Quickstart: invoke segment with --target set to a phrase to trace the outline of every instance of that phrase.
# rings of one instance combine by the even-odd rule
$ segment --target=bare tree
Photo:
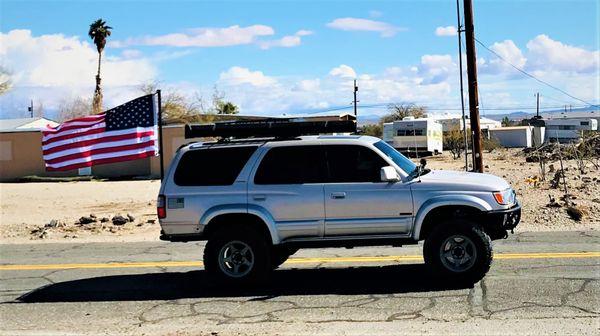
[[[427,109],[423,106],[418,106],[414,104],[400,104],[395,103],[387,105],[388,114],[382,117],[381,120],[382,123],[393,122],[393,121],[402,120],[406,117],[411,116],[415,118],[422,118],[427,116]]]
[[[0,67],[0,95],[1,95],[5,93],[11,89],[12,85],[11,77],[11,73],[5,68],[1,66]]]
[[[70,100],[64,100],[60,103],[59,108],[58,118],[60,122],[72,119],[79,117],[90,115],[92,111],[92,99],[86,99],[79,97],[75,98]]]

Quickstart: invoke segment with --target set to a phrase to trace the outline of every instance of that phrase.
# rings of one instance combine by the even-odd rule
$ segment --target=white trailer
[[[408,117],[403,120],[383,124],[383,140],[401,152],[411,155],[415,154],[417,155],[424,154],[430,155],[442,153],[443,148],[443,138],[442,125],[431,118],[422,118],[416,119]]]
[[[598,120],[591,118],[581,118],[579,119],[551,119],[545,120],[546,130],[546,142],[555,142],[557,141],[563,143],[572,142],[576,142],[580,140],[583,131],[598,131]]]

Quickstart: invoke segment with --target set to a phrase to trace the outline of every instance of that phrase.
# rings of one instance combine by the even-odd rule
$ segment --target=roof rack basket
[[[259,138],[263,137],[286,138],[292,138],[304,135],[314,135],[332,133],[356,133],[357,129],[355,120],[342,120],[342,118],[335,117],[327,120],[310,120],[310,118],[275,118],[251,121],[241,121],[219,122],[212,124],[187,124],[185,127],[185,138],[211,137],[232,138]]]

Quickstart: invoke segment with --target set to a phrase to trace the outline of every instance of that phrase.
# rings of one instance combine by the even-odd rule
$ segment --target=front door
[[[381,168],[390,165],[378,154],[370,148],[359,145],[328,145],[325,149],[329,172],[329,178],[324,185],[326,218],[325,227],[325,236],[357,235],[396,234],[408,233],[413,214],[412,198],[409,186],[400,181],[395,183],[381,182],[380,173]]]

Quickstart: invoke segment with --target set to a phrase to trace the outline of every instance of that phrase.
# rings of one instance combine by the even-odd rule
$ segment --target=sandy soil
[[[0,240],[4,243],[15,243],[35,240],[49,242],[60,240],[89,241],[122,241],[157,240],[160,230],[156,217],[155,201],[161,182],[153,179],[143,181],[104,181],[49,183],[0,183]],[[131,214],[136,220],[121,226],[114,226],[111,221],[100,223],[99,218],[106,217],[111,219],[116,215],[125,216]],[[46,229],[46,236],[41,240],[38,234],[31,234],[30,232],[47,224],[53,219],[65,226]],[[81,216],[96,215],[98,222],[85,225],[75,225]],[[154,224],[147,222],[155,220]]]
[[[126,241],[157,240],[160,230],[155,214],[155,199],[161,183],[155,180],[143,181],[40,183],[0,183],[0,242],[5,243],[76,241],[82,242],[101,241]],[[523,219],[517,231],[600,230],[600,172],[591,168],[587,174],[581,175],[577,172],[573,161],[565,162],[569,192],[575,197],[572,201],[585,212],[581,221],[573,221],[566,212],[566,207],[548,207],[549,195],[558,200],[563,193],[561,189],[553,189],[549,187],[550,173],[546,180],[536,184],[526,180],[540,175],[538,163],[526,163],[522,151],[502,149],[484,155],[485,170],[504,178],[514,187],[523,206]],[[464,159],[453,160],[449,154],[428,158],[428,169],[464,170]],[[113,225],[111,221],[100,223],[101,217],[111,219],[116,215],[128,215],[135,217],[133,221],[119,226]],[[77,224],[79,217],[95,215],[97,222],[84,225]],[[53,220],[58,223],[57,227],[43,228]],[[553,166],[560,167],[557,161]]]

